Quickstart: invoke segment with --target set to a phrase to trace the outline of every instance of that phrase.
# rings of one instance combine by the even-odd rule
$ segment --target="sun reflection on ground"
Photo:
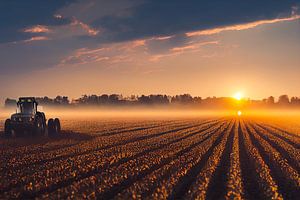
[[[242,111],[238,110],[240,111],[237,111],[237,115],[240,116],[242,115]]]

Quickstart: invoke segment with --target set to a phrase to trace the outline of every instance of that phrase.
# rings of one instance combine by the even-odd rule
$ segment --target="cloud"
[[[98,64],[103,63],[101,64],[111,65],[120,64],[124,65],[129,63],[133,65],[139,65],[146,64],[150,62],[156,62],[160,61],[165,58],[179,55],[184,53],[200,51],[203,46],[212,45],[218,45],[220,41],[204,41],[201,39],[189,39],[187,40],[177,39],[182,37],[180,36],[171,36],[169,37],[155,37],[147,39],[141,40],[137,40],[111,44],[107,44],[101,45],[97,48],[81,48],[73,52],[68,56],[61,60],[58,66],[62,67],[65,66],[73,66],[93,64],[97,63]],[[179,42],[171,42],[175,40],[182,40]],[[154,48],[153,43],[156,43]]]
[[[145,0],[108,0],[110,1],[104,0],[78,0],[74,2],[63,7],[57,11],[59,15],[70,18],[75,17],[86,23],[92,23],[102,18],[107,16],[124,17],[130,17],[132,13],[134,8],[145,3]]]
[[[70,23],[63,25],[57,26],[53,26],[37,25],[25,28],[23,31],[25,33],[37,34],[40,33],[56,35],[58,35],[58,33],[63,31],[64,32],[67,30],[65,29],[69,29],[75,34],[69,34],[70,36],[75,35],[81,35],[77,33],[80,32],[81,32],[82,35],[95,36],[99,33],[99,31],[80,21],[74,17],[71,20],[70,18]],[[59,19],[63,19],[64,17],[60,15],[53,16]],[[82,33],[85,32],[86,34]]]
[[[49,38],[44,36],[37,36],[33,37],[29,39],[22,41],[25,42],[29,42],[38,41],[49,40]]]
[[[167,1],[149,0],[63,0],[55,2],[42,2],[29,0],[16,3],[9,1],[2,3],[0,9],[0,17],[7,20],[0,21],[0,43],[22,40],[27,40],[34,36],[27,34],[40,34],[47,33],[52,29],[58,29],[61,25],[63,30],[66,25],[80,26],[86,32],[88,36],[95,36],[95,42],[104,43],[120,42],[154,37],[163,39],[170,36],[186,33],[190,33],[208,30],[221,31],[219,27],[228,27],[234,30],[240,27],[235,27],[236,24],[246,24],[261,21],[265,21],[289,17],[291,14],[296,15],[299,11],[300,0],[272,1],[274,0],[256,0],[250,1],[230,0],[226,1],[212,0],[191,0],[187,2],[180,0]],[[77,29],[75,36],[87,36],[82,34],[79,34]],[[200,34],[208,34],[208,32],[203,32]],[[26,30],[21,32],[18,30]]]
[[[50,30],[47,26],[37,25],[35,26],[33,26],[25,29],[24,32],[27,33],[45,33],[50,32]]]
[[[246,24],[258,22],[264,22],[275,19],[288,18],[297,12],[295,8],[299,5],[300,1],[292,0],[283,1],[263,0],[244,1],[234,0],[223,1],[213,0],[205,0],[201,1],[195,0],[191,0],[187,2],[181,0],[163,1],[149,0],[139,4],[127,3],[122,7],[117,6],[120,1],[114,0],[109,6],[115,4],[116,12],[107,12],[96,14],[90,14],[93,16],[83,15],[92,11],[94,6],[100,6],[102,1],[87,1],[92,5],[84,7],[83,4],[84,1],[80,1],[81,9],[69,7],[68,14],[71,15],[72,11],[80,20],[87,21],[92,27],[104,30],[99,41],[104,42],[116,42],[133,40],[145,38],[156,37],[162,38],[185,33],[190,33],[203,30],[209,30],[220,31],[219,27],[231,27],[237,24]],[[124,11],[128,14],[120,14]]]
[[[207,41],[209,42],[197,43],[185,46],[179,47],[175,47],[171,49],[171,51],[176,52],[183,52],[185,51],[198,49],[200,47],[206,45],[211,45],[211,44],[215,45],[219,44],[219,41]]]
[[[28,39],[24,39],[23,41],[27,42],[39,40],[52,39],[62,39],[66,38],[66,39],[74,37],[85,36],[93,37],[99,34],[100,31],[95,29],[73,17],[68,24],[57,26],[47,26],[37,25],[30,27],[24,29],[23,32],[28,33],[35,35],[41,34],[38,36],[34,36]],[[60,18],[64,18],[61,15]]]
[[[79,27],[83,29],[89,36],[96,36],[99,32],[99,30],[97,30],[89,26],[89,25],[84,23],[80,21],[75,18],[73,18],[72,23],[69,25],[72,27]]]
[[[216,34],[226,31],[239,31],[257,27],[261,25],[277,23],[300,19],[300,15],[294,15],[289,17],[270,19],[261,20],[245,23],[207,29],[183,33],[168,35],[147,37],[143,39],[136,39],[123,42],[113,42],[105,43],[99,48],[93,49],[85,48],[77,50],[71,55],[64,59],[59,65],[68,65],[85,64],[101,62],[112,64],[124,62],[142,63],[147,62],[157,62],[169,57],[176,56],[185,53],[201,51],[203,46],[212,45],[219,45],[220,42],[208,36]],[[208,54],[210,55],[203,54],[202,58],[211,58],[215,54]],[[293,14],[297,8],[293,8]]]
[[[92,48],[81,48],[74,51],[69,55],[60,61],[59,66],[82,65],[94,63],[100,63],[98,62],[109,64],[116,64],[122,62],[122,63],[135,62],[139,62],[143,60],[142,55],[146,50],[145,41],[141,40],[134,41],[112,44],[100,45],[100,47],[91,49]]]
[[[73,0],[46,1],[41,1],[29,0],[27,1],[1,1],[0,12],[0,18],[2,19],[0,22],[0,43],[5,43],[19,41],[24,40],[32,38],[31,37],[29,32],[20,31],[28,28],[29,27],[33,27],[37,25],[43,26],[57,26],[66,24],[71,22],[67,19],[60,19],[53,17],[54,13],[60,8],[69,5]],[[38,31],[38,29],[32,30],[30,31]]]
[[[180,0],[165,1],[155,0],[65,0],[50,2],[28,0],[16,2],[6,1],[0,5],[0,17],[5,20],[0,21],[0,45],[3,52],[0,56],[3,63],[1,69],[3,71],[21,70],[43,68],[59,65],[70,65],[102,62],[109,64],[123,63],[140,64],[151,61],[159,61],[165,58],[184,53],[197,51],[207,45],[221,45],[213,42],[218,40],[212,35],[227,30],[243,30],[266,24],[292,20],[295,16],[299,16],[299,0],[276,1],[272,0],[256,0],[250,1],[230,0],[226,1],[212,0],[189,0],[188,2]]]
[[[223,27],[210,29],[191,32],[186,33],[187,36],[189,37],[194,36],[211,35],[219,33],[225,31],[237,31],[244,30],[256,27],[260,25],[277,23],[279,22],[283,22],[296,20],[300,19],[300,15],[295,15],[293,16],[284,18],[280,18],[268,20],[261,20],[253,22],[243,24],[239,24],[230,26]]]

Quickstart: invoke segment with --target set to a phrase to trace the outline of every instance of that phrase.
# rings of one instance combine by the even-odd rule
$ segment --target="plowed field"
[[[0,139],[0,199],[13,198],[27,199],[32,198],[41,199],[46,198],[57,199],[74,198],[107,199],[229,199],[237,198],[244,199],[300,199],[300,136],[275,125],[241,118],[217,118],[219,119],[136,121],[63,121],[64,132],[61,136],[53,138],[42,137],[38,138],[22,138]]]

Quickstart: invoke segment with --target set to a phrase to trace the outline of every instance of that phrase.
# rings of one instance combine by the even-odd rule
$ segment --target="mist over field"
[[[163,106],[148,106],[132,107],[128,106],[116,107],[111,106],[107,107],[90,106],[88,107],[75,107],[70,108],[60,107],[40,107],[39,110],[45,113],[47,119],[56,117],[60,118],[63,124],[66,121],[80,122],[89,120],[94,122],[113,121],[124,121],[151,120],[169,120],[192,119],[214,118],[235,117],[258,120],[268,122],[278,122],[277,124],[286,127],[297,127],[297,123],[300,123],[300,109],[251,109],[242,109],[238,108],[234,109],[215,109],[209,108],[209,109],[175,106],[171,107]],[[0,108],[0,128],[3,129],[5,119],[10,118],[11,114],[16,112],[16,108]],[[239,111],[241,112],[241,116],[237,116]],[[298,128],[294,128],[297,132]]]
[[[104,106],[72,107],[68,108],[62,107],[44,107],[39,107],[39,111],[45,112],[46,116],[52,117],[54,116],[58,116],[62,118],[79,118],[118,119],[142,118],[149,119],[162,118],[160,119],[169,118],[182,118],[205,117],[217,117],[236,116],[238,111],[241,111],[244,117],[296,117],[294,118],[300,117],[300,109],[286,108],[271,108],[263,109],[233,108],[229,109],[215,108],[199,108],[189,107],[175,106],[171,107],[165,106],[142,106],[136,107],[126,106],[118,107],[110,106],[106,107]],[[10,107],[12,108],[0,108],[0,117],[3,118],[8,117],[12,114],[16,112],[16,108]]]
[[[205,117],[217,117],[236,116],[238,111],[241,111],[243,116],[248,117],[256,117],[260,116],[265,117],[282,117],[291,116],[295,117],[300,116],[300,109],[236,109],[197,109],[193,108],[171,107],[140,107],[136,108],[130,107],[104,107],[72,108],[52,107],[50,108],[43,108],[39,110],[42,111],[49,117],[58,116],[62,118],[91,118],[106,119],[112,118],[118,119],[143,118],[147,119],[164,118],[182,118]],[[3,107],[0,111],[0,118],[8,117],[17,111],[13,108],[7,109],[3,109]]]

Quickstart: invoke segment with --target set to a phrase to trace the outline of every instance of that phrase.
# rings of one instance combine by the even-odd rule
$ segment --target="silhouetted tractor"
[[[17,103],[17,112],[10,117],[12,118],[5,120],[5,129],[4,133],[6,137],[17,136],[25,135],[25,133],[35,135],[33,136],[44,135],[48,132],[48,136],[52,136],[60,134],[61,128],[60,122],[58,118],[52,119],[52,118],[48,120],[48,126],[46,123],[46,118],[44,113],[37,110],[38,103],[36,101],[34,97],[21,97]]]

